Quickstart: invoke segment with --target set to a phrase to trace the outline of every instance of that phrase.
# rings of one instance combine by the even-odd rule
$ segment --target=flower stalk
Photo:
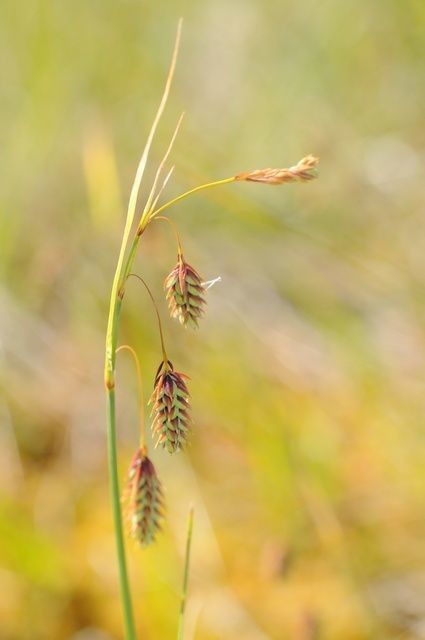
[[[133,359],[135,364],[138,382],[139,390],[139,413],[140,435],[140,446],[142,450],[145,445],[145,424],[144,401],[143,384],[142,380],[140,363],[137,355],[134,349],[126,344],[117,348],[116,353],[126,350],[130,353]]]
[[[165,362],[168,361],[168,358],[165,347],[165,343],[163,329],[161,319],[158,308],[152,293],[149,287],[146,282],[142,277],[135,273],[130,273],[128,277],[132,276],[138,279],[144,286],[150,298],[154,308],[157,318],[159,332],[163,359]]]

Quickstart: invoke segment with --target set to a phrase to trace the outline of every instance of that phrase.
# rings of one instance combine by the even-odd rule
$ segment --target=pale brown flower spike
[[[308,155],[298,162],[295,166],[288,168],[275,169],[271,168],[255,170],[254,171],[241,173],[235,176],[235,181],[249,181],[267,184],[276,185],[293,182],[307,182],[315,179],[318,175],[316,168],[320,159],[312,155]]]
[[[194,328],[198,328],[198,321],[203,315],[206,302],[204,295],[206,290],[202,278],[196,270],[186,262],[181,252],[179,251],[177,264],[167,277],[164,284],[171,317],[177,319],[182,325]]]
[[[174,371],[171,361],[162,361],[157,372],[154,385],[154,390],[149,402],[152,406],[152,413],[153,419],[152,428],[153,434],[156,439],[156,446],[160,445],[170,453],[177,452],[185,446],[192,423],[190,412],[189,392],[185,380],[189,378],[185,374]]]
[[[146,448],[142,447],[137,450],[132,459],[128,474],[128,481],[122,497],[125,508],[128,531],[129,535],[142,546],[146,546],[155,541],[156,534],[160,531],[163,518],[163,496],[162,487],[153,464],[147,454]]]

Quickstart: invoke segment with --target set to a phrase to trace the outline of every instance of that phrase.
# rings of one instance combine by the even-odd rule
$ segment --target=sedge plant
[[[181,31],[181,20],[178,25],[173,54],[161,101],[153,121],[136,173],[130,196],[121,244],[111,290],[105,352],[105,382],[107,405],[108,465],[119,577],[126,640],[136,640],[136,630],[127,569],[118,467],[115,382],[117,352],[128,350],[135,359],[140,383],[140,367],[136,351],[129,345],[118,346],[119,330],[127,282],[130,277],[137,277],[147,289],[157,315],[160,338],[160,361],[154,379],[152,395],[149,402],[152,408],[152,433],[157,445],[170,454],[183,450],[190,436],[192,424],[187,376],[175,368],[166,351],[163,328],[154,297],[148,285],[140,275],[131,273],[142,236],[149,225],[156,220],[165,220],[174,226],[177,243],[177,261],[166,278],[164,286],[171,317],[186,327],[196,328],[205,312],[208,283],[204,282],[197,270],[188,263],[184,255],[179,234],[174,222],[163,214],[175,204],[198,192],[238,182],[254,182],[272,185],[297,182],[307,182],[316,177],[317,158],[309,154],[291,168],[263,169],[250,171],[196,186],[160,205],[160,199],[175,167],[167,168],[168,160],[183,118],[181,115],[143,204],[139,209],[141,185],[153,140],[168,98],[177,60]],[[130,464],[127,483],[123,494],[128,534],[143,546],[151,544],[160,530],[165,511],[162,485],[149,455],[145,437],[145,421],[141,418],[139,443]],[[187,592],[190,545],[192,534],[193,511],[190,511],[183,590],[179,622],[178,639],[183,638],[183,621]]]

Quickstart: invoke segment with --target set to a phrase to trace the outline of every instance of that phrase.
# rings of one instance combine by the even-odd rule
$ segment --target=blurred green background
[[[425,610],[423,429],[425,409],[425,258],[423,205],[425,122],[425,6],[422,0],[197,1],[153,3],[131,0],[91,0],[68,2],[2,0],[0,8],[1,135],[0,442],[0,639],[5,640],[107,640],[123,638],[107,480],[103,375],[103,350],[108,298],[132,179],[166,76],[178,16],[184,15],[183,40],[172,94],[154,146],[148,178],[153,173],[182,109],[187,115],[170,161],[177,165],[166,194],[170,197],[203,182],[266,166],[290,166],[309,152],[321,156],[321,178],[314,183],[273,188],[241,183],[198,195],[169,211],[180,228],[187,258],[206,278],[223,277],[208,295],[208,313],[198,332],[185,331],[167,318],[161,283],[175,261],[175,242],[169,227],[154,223],[142,240],[136,270],[151,283],[163,315],[169,353],[178,369],[190,375],[196,425],[188,453],[171,457],[160,451],[152,454],[166,489],[167,522],[156,546],[143,551],[130,544],[128,551],[140,639],[151,640],[175,638],[188,508],[193,501],[196,510],[186,637],[205,640],[425,639]],[[147,394],[160,358],[157,327],[147,294],[135,280],[128,286],[121,338],[139,351]],[[118,395],[120,463],[122,478],[137,443],[137,387],[132,361],[124,354],[119,356]]]

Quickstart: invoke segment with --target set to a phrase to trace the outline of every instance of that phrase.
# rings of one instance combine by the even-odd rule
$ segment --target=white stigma
[[[219,276],[211,280],[204,282],[201,283],[201,284],[205,289],[206,290],[210,289],[213,286],[218,282],[221,282],[222,279],[221,276]]]

